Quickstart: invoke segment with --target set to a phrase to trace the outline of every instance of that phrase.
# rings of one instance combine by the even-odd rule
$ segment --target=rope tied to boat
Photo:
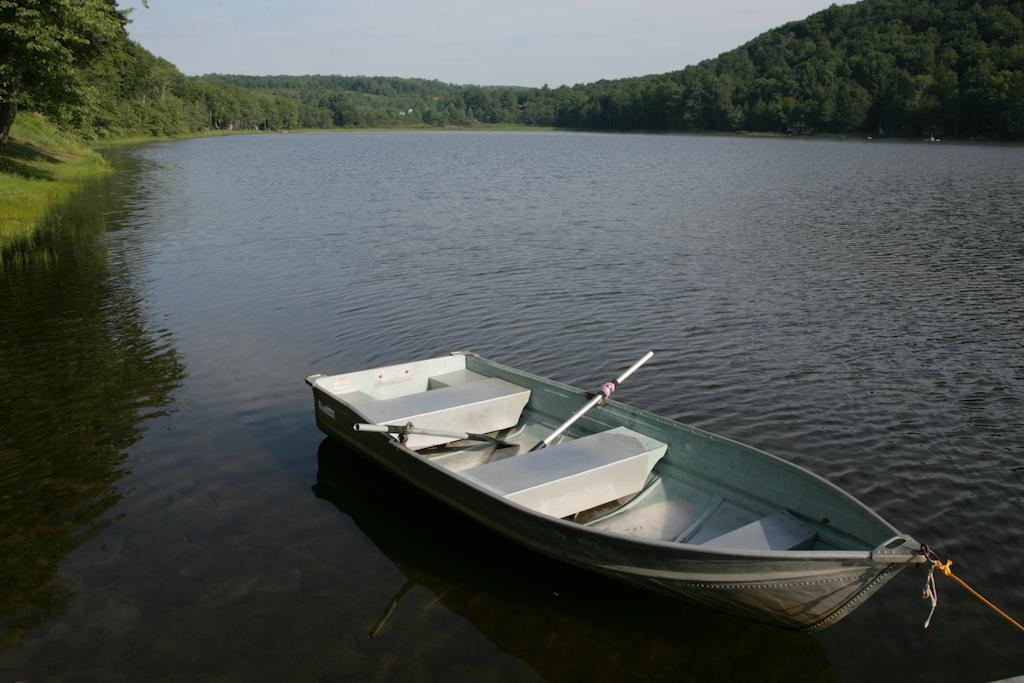
[[[960,585],[976,598],[1022,632],[1024,632],[1024,625],[1017,621],[981,594],[953,572],[951,568],[954,561],[950,559],[943,563],[929,546],[922,544],[920,552],[930,563],[922,595],[923,599],[931,600],[931,607],[928,617],[924,623],[924,628],[928,628],[938,603],[937,589],[934,578],[934,573],[936,569]]]
[[[934,574],[935,564],[929,566],[924,588],[922,594],[922,599],[930,599],[931,603],[931,607],[928,616],[923,625],[925,629],[929,628],[932,618],[937,607],[938,601],[937,591],[934,579]]]

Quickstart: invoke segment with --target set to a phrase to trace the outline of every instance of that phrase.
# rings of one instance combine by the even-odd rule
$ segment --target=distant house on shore
[[[798,121],[789,125],[787,128],[787,133],[793,135],[812,135],[815,131],[815,129],[802,121]]]

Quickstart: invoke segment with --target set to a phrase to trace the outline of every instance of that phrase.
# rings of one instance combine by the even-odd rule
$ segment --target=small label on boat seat
[[[335,413],[333,409],[328,405],[322,401],[317,401],[318,409],[329,417],[333,419],[335,418]]]
[[[381,368],[374,371],[374,378],[376,386],[381,386],[403,382],[412,380],[415,375],[413,363],[408,365],[394,366]]]

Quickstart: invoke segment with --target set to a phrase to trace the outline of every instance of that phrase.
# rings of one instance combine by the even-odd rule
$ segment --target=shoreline
[[[167,136],[141,135],[101,139],[85,142],[59,130],[42,115],[25,111],[16,121],[11,140],[0,156],[0,249],[30,238],[51,210],[80,188],[84,181],[114,172],[98,150],[119,146],[240,135],[275,135],[308,133],[425,132],[474,132],[541,133],[560,132],[605,134],[824,140],[836,142],[916,143],[929,142],[918,138],[876,137],[859,134],[822,133],[798,136],[776,132],[744,131],[683,131],[643,130],[618,131],[530,126],[515,124],[482,124],[471,126],[438,126],[423,125],[394,127],[338,128],[305,128],[286,130],[206,130]],[[1024,143],[950,138],[940,141],[945,144],[1021,147]]]
[[[0,250],[31,238],[50,212],[83,186],[84,181],[114,172],[98,150],[127,145],[240,135],[272,135],[323,132],[337,133],[378,132],[470,131],[475,132],[550,132],[558,129],[507,124],[485,124],[465,127],[407,126],[392,128],[309,128],[286,130],[208,130],[172,135],[136,135],[84,141],[60,130],[44,116],[33,112],[23,112],[16,119],[10,140],[0,155]]]
[[[110,173],[114,170],[97,151],[87,144],[61,132],[42,115],[25,112],[17,118],[11,138],[0,156],[0,249],[30,238],[52,209],[59,205],[81,187],[84,181]]]
[[[313,133],[405,132],[459,132],[554,132],[567,129],[539,126],[527,126],[512,124],[483,124],[476,126],[451,126],[441,127],[428,125],[389,127],[355,127],[303,128],[275,130],[209,130],[173,135],[145,136],[129,136],[96,140],[88,143],[93,148],[100,149],[124,145],[216,137],[223,137],[239,135],[275,135]]]

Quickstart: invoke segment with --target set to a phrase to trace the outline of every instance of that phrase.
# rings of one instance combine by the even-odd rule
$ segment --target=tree
[[[128,12],[117,10],[116,0],[0,0],[0,146],[6,143],[19,106],[23,103],[44,111],[55,111],[68,106],[79,106],[89,101],[90,90],[84,79],[82,68],[100,55],[105,45],[124,38]]]

